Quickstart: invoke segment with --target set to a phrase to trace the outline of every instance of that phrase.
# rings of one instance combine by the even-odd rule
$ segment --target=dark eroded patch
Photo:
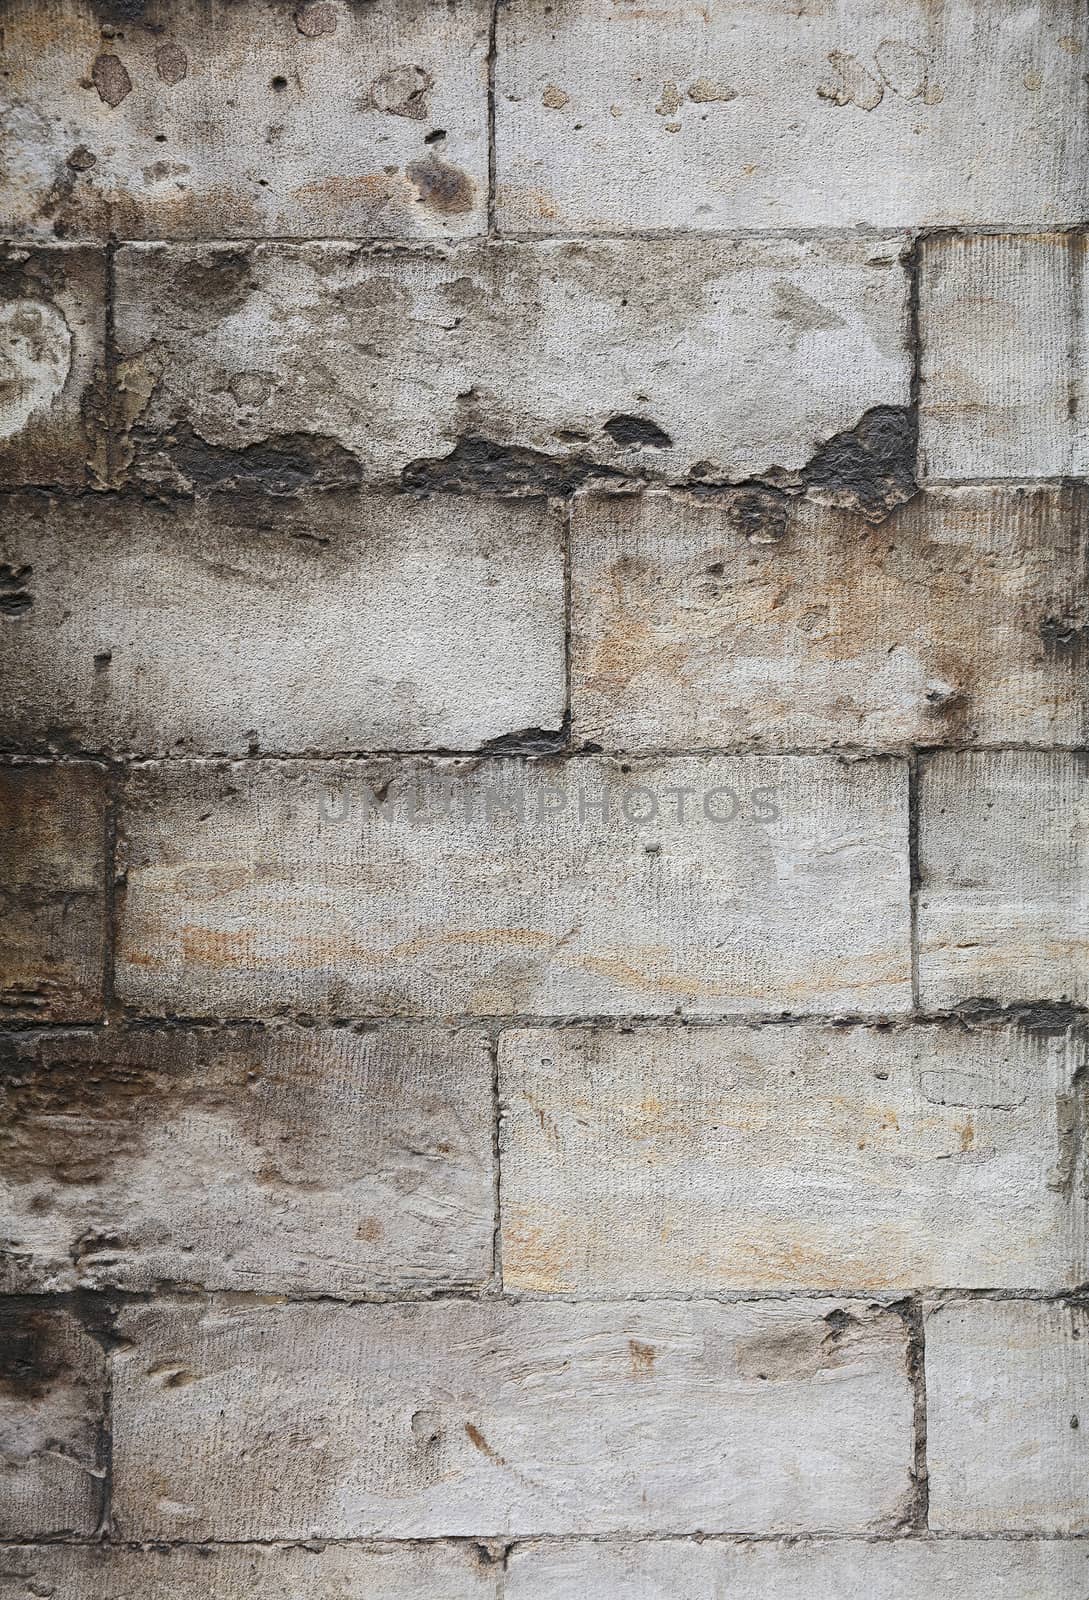
[[[803,487],[821,502],[848,509],[856,509],[870,521],[879,522],[916,494],[915,467],[917,432],[914,414],[906,407],[880,406],[867,411],[855,427],[837,434],[819,448],[801,474]]]
[[[149,479],[159,478],[162,488],[185,494],[231,493],[289,498],[307,490],[331,492],[357,488],[362,478],[359,460],[336,439],[316,434],[281,435],[235,449],[210,443],[186,425],[165,436],[134,430],[132,440],[137,449],[141,475]]]
[[[627,414],[617,414],[607,420],[603,426],[605,432],[616,444],[626,447],[664,449],[672,447],[673,440],[663,429],[650,419]]]
[[[96,58],[91,69],[91,80],[102,102],[114,109],[127,97],[133,87],[131,77],[119,57],[111,53],[103,53]]]
[[[473,208],[475,185],[465,172],[433,155],[420,161],[411,163],[406,167],[406,175],[417,190],[418,201],[431,209],[447,215],[466,214]]]
[[[150,1108],[158,1105],[162,1089],[157,1072],[137,1053],[96,1057],[82,1050],[34,1053],[9,1040],[0,1045],[0,1163],[10,1181],[51,1180],[64,1186],[99,1182],[117,1163],[133,1156],[142,1145],[141,1126]]]
[[[34,596],[27,586],[27,582],[32,572],[32,567],[28,564],[14,565],[7,563],[0,563],[0,616],[13,618],[24,615],[34,604]]]
[[[414,492],[483,493],[498,495],[567,495],[592,477],[620,477],[614,469],[603,467],[581,455],[552,456],[527,447],[504,445],[477,435],[459,440],[451,452],[444,457],[420,458],[402,468],[401,487]]]
[[[45,1397],[65,1371],[67,1365],[61,1330],[57,1320],[47,1309],[0,1301],[0,1397],[23,1402],[38,1401]]]

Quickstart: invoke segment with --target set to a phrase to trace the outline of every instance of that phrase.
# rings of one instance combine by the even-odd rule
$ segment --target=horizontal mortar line
[[[0,1307],[22,1306],[29,1309],[70,1309],[77,1312],[91,1300],[117,1312],[131,1308],[203,1306],[212,1309],[226,1302],[241,1312],[319,1307],[359,1310],[391,1307],[466,1306],[513,1309],[559,1305],[613,1310],[684,1305],[711,1307],[778,1305],[806,1306],[831,1301],[864,1304],[884,1313],[899,1315],[905,1305],[914,1304],[926,1311],[964,1302],[1021,1303],[1086,1308],[1089,1284],[1064,1289],[957,1287],[844,1288],[778,1289],[747,1288],[631,1294],[562,1291],[550,1294],[483,1285],[477,1289],[398,1290],[385,1292],[312,1290],[234,1287],[206,1288],[164,1279],[142,1290],[108,1286],[50,1290],[27,1289],[0,1295]]]
[[[930,491],[942,491],[961,488],[970,489],[985,489],[1003,492],[1013,492],[1017,490],[1079,488],[1089,482],[1089,473],[1068,473],[1033,476],[1026,474],[1019,474],[1006,477],[920,477],[917,482],[917,490],[924,496]],[[894,515],[898,508],[894,508],[890,515]],[[925,400],[922,407],[925,416]]]
[[[301,508],[373,497],[400,501],[501,502],[507,506],[546,500],[561,502],[634,498],[650,492],[691,493],[710,506],[718,495],[761,491],[780,496],[787,510],[794,504],[816,505],[845,518],[859,518],[858,509],[824,504],[811,489],[778,486],[756,473],[735,479],[703,479],[638,470],[635,462],[621,480],[598,476],[616,465],[612,461],[591,462],[587,478],[566,491],[529,487],[498,492],[483,487],[417,488],[405,484],[398,475],[366,479],[342,488],[303,487],[291,494],[281,496],[239,489],[171,490],[151,498],[144,480],[133,476],[108,487],[41,482],[0,485],[0,502],[38,497],[104,505],[165,509],[216,506],[227,511],[239,506],[253,507],[255,498],[261,509],[274,514],[282,508],[285,517]],[[1007,477],[921,477],[916,484],[916,494],[974,488],[998,491],[1077,488],[1089,483],[1089,474],[1033,474],[1024,472]],[[902,507],[914,503],[915,494],[892,508],[884,520],[894,519]],[[271,525],[253,533],[254,538],[276,536],[279,530]],[[567,455],[561,449],[553,454],[562,465]],[[226,448],[242,453],[248,445]],[[315,542],[297,534],[300,542]],[[519,448],[517,441],[502,448]]]
[[[992,1542],[1006,1545],[1072,1543],[1089,1545],[1089,1535],[1017,1530],[978,1533],[910,1528],[895,1532],[877,1531],[834,1532],[830,1531],[711,1533],[699,1531],[615,1531],[554,1533],[390,1535],[243,1537],[236,1538],[212,1537],[193,1539],[154,1537],[141,1540],[105,1535],[101,1538],[72,1535],[30,1535],[0,1538],[0,1550],[51,1548],[155,1555],[163,1551],[272,1549],[281,1551],[300,1550],[317,1554],[326,1549],[409,1549],[415,1547],[478,1547],[483,1544],[510,1553],[521,1547],[591,1543],[623,1546],[654,1543],[719,1544],[732,1547],[754,1545],[802,1545],[860,1543],[893,1546]]]
[[[316,768],[381,761],[448,762],[530,762],[544,764],[594,761],[644,763],[671,761],[826,759],[850,764],[868,761],[907,761],[914,755],[928,757],[944,754],[1058,754],[1083,755],[1089,753],[1089,743],[1070,742],[1041,744],[1009,741],[992,744],[961,742],[874,747],[845,744],[787,748],[754,748],[750,746],[597,748],[575,745],[530,745],[508,749],[467,748],[373,748],[330,752],[281,750],[240,753],[118,753],[93,748],[49,751],[40,747],[0,750],[0,767],[29,765],[52,766],[93,764],[118,767],[131,774],[146,768],[191,768],[308,763]]]
[[[1082,1025],[1089,1021],[1089,1004],[1035,999],[959,1009],[926,1009],[880,1014],[833,1012],[726,1012],[692,1015],[669,1013],[612,1013],[380,1014],[326,1015],[302,1008],[273,1015],[150,1013],[122,1004],[110,1015],[89,1021],[0,1019],[0,1037],[55,1036],[60,1033],[104,1034],[108,1029],[139,1031],[254,1029],[270,1032],[288,1027],[314,1031],[357,1030],[362,1034],[384,1030],[478,1030],[484,1033],[506,1030],[593,1029],[620,1031],[704,1031],[721,1028],[832,1028],[865,1027],[883,1032],[945,1026],[962,1030],[977,1026],[1019,1025],[1032,1029]]]
[[[440,257],[466,247],[513,244],[542,245],[585,242],[740,240],[755,239],[813,241],[904,239],[919,241],[995,237],[1081,236],[1089,227],[1085,220],[1055,222],[1037,219],[998,219],[980,222],[903,222],[840,224],[803,224],[758,228],[740,226],[716,228],[655,227],[639,228],[572,228],[554,231],[511,228],[481,229],[447,238],[425,238],[418,235],[306,235],[259,233],[224,236],[219,234],[153,237],[125,237],[118,235],[70,235],[61,240],[43,235],[0,232],[1,246],[34,249],[98,249],[135,247],[177,249],[210,247],[241,248],[266,244],[285,246],[333,245],[375,252],[407,250]]]

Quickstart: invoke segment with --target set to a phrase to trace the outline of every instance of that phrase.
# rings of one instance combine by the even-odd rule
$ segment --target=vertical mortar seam
[[[497,194],[496,110],[495,91],[499,0],[490,0],[489,14],[487,58],[487,98],[486,109],[487,131],[487,180],[486,235],[490,239],[497,236],[496,214]]]
[[[920,753],[913,748],[908,757],[908,842],[909,932],[911,986],[911,1021],[917,1020],[922,1012],[919,952],[918,909],[920,881]]]

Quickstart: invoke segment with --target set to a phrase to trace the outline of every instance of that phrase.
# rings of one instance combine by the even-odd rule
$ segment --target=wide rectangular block
[[[912,1397],[906,1362],[907,1329],[896,1311],[856,1302],[813,1300],[800,1303],[631,1305],[458,1303],[337,1307],[319,1304],[251,1308],[166,1302],[125,1311],[120,1330],[129,1342],[114,1358],[113,1505],[122,1537],[133,1539],[396,1537],[626,1531],[880,1531],[895,1528],[912,1500]]]
[[[268,506],[248,496],[221,496],[181,508],[111,496],[44,503],[37,497],[11,497],[0,533],[0,570],[19,571],[23,602],[0,636],[0,728],[24,748],[64,735],[83,748],[147,754],[348,751],[364,748],[465,748],[527,728],[559,729],[564,713],[564,580],[561,524],[542,502],[508,503],[339,494]]]
[[[653,761],[481,759],[347,763],[149,764],[132,772],[124,808],[126,887],[121,909],[115,980],[124,1001],[155,1014],[269,1016],[296,1008],[335,1015],[692,1014],[791,1012],[896,1013],[910,1009],[907,773],[898,760],[848,763],[827,756]]]
[[[102,1011],[105,938],[106,823],[106,777],[103,769],[87,763],[0,765],[0,894],[5,912],[0,923],[0,1017],[7,1021],[94,1021]]]
[[[75,489],[102,484],[109,472],[105,380],[106,260],[103,250],[60,245],[23,247],[0,244],[0,487],[23,484],[55,485]],[[20,574],[0,565],[0,613],[11,615],[12,596],[18,592]],[[10,176],[4,190],[11,192]]]
[[[922,336],[920,418],[920,454],[923,473],[933,479],[1046,477],[1089,474],[1089,359],[1083,331],[1089,312],[1089,275],[1086,271],[1086,235],[1042,233],[1023,236],[945,237],[924,241],[921,247],[920,314]]]
[[[712,747],[902,746],[955,742],[1080,742],[1089,730],[1084,642],[1089,636],[1087,504],[1082,488],[1026,490],[941,489],[917,497],[876,526],[841,510],[743,489],[708,497],[654,490],[638,496],[577,496],[572,523],[572,716],[576,739],[627,750]]]
[[[1085,1281],[1085,1177],[1077,1167],[1076,1082],[1089,1063],[1085,1037],[1071,1030],[1034,1033],[1014,1028],[765,1026],[758,1028],[604,1030],[579,1028],[503,1032],[500,1047],[503,1282],[511,1291],[629,1294],[818,1289],[908,1290],[919,1285],[1058,1289]]]
[[[952,1302],[932,1308],[926,1318],[926,1360],[931,1528],[938,1532],[1084,1534],[1089,1532],[1089,1451],[1084,1424],[1089,1413],[1089,1364],[1086,1360],[1089,1314],[1083,1303],[978,1300]]]
[[[466,245],[437,252],[328,243],[242,247],[137,245],[118,252],[116,325],[134,474],[143,482],[186,489],[275,466],[279,454],[319,482],[346,471],[425,490],[439,486],[563,493],[592,471],[737,477],[804,466],[821,442],[854,425],[873,406],[907,406],[910,392],[904,240],[890,237],[799,242],[782,239],[673,239]]]
[[[41,1600],[43,1594],[64,1600],[176,1600],[179,1595],[201,1596],[201,1600],[250,1600],[255,1593],[269,1600],[403,1600],[496,1600],[498,1567],[489,1563],[486,1550],[470,1544],[399,1544],[382,1545],[166,1547],[140,1550],[106,1546],[17,1546],[0,1550],[0,1597],[4,1600]]]
[[[105,1427],[105,1356],[101,1344],[69,1308],[44,1301],[0,1300],[0,1539],[93,1534],[99,1522],[106,1474]]]
[[[654,7],[617,0],[574,0],[556,7],[535,0],[514,0],[500,8],[496,81],[498,212],[503,229],[536,232],[640,228],[709,229],[1081,221],[1086,213],[1088,145],[1082,103],[1087,26],[1083,7],[1069,0],[852,0],[834,5],[773,0],[719,0]],[[980,114],[981,98],[1003,107],[1001,123]]]
[[[978,1000],[1003,1004],[1025,1001],[1089,1003],[1089,765],[1083,753],[1016,751],[996,753],[940,753],[923,761],[920,783],[920,887],[918,905],[919,970],[922,1004],[936,1009]]]
[[[91,0],[13,0],[4,13],[5,78],[0,95],[7,175],[0,224],[7,233],[130,238],[290,235],[445,237],[485,231],[487,193],[487,7],[475,0],[437,9],[417,0],[385,0],[359,7],[344,0],[303,0],[296,6],[264,0],[211,8],[195,0],[162,0],[105,10]]]
[[[332,1294],[478,1287],[491,1276],[494,1225],[492,1066],[487,1041],[475,1033],[396,1027],[372,1031],[237,1028],[158,1030],[110,1028],[107,1033],[10,1035],[0,1051],[0,1284],[8,1291],[110,1286],[146,1291],[165,1281],[232,1290]]]
[[[875,1541],[849,1539],[736,1542],[721,1539],[624,1542],[552,1541],[515,1546],[509,1557],[505,1593],[507,1600],[582,1600],[588,1593],[612,1600],[692,1600],[693,1595],[738,1600],[924,1600],[930,1595],[970,1600],[1072,1600],[1083,1593],[1089,1576],[1089,1548],[1076,1541],[937,1540],[913,1538]],[[31,1600],[30,1595],[16,1588],[11,1600]]]

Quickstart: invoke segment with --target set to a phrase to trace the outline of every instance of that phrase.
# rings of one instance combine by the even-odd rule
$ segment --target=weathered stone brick
[[[490,1277],[494,1226],[492,1068],[487,1042],[474,1033],[396,1027],[368,1032],[251,1028],[116,1031],[10,1037],[0,1055],[0,1284],[7,1290],[116,1286],[144,1291],[165,1280],[236,1291],[354,1293],[478,1286]]]
[[[926,1356],[931,1528],[940,1532],[994,1533],[1004,1530],[1078,1535],[1089,1532],[1089,1454],[1083,1424],[1089,1413],[1089,1366],[1085,1358],[1089,1313],[1084,1304],[979,1300],[952,1302],[932,1309],[926,1317]]]
[[[337,1015],[612,1014],[906,1011],[910,1004],[906,770],[899,761],[843,762],[831,757],[732,758],[649,761],[395,760],[342,764],[147,765],[128,784],[124,821],[127,885],[120,922],[116,985],[124,1000],[156,1014],[266,1016],[296,1007]]]
[[[920,791],[919,972],[923,1004],[939,1008],[977,1000],[1011,1003],[1020,1001],[1089,1002],[1089,783],[1086,757],[1076,752],[941,753],[923,762]]]
[[[101,1435],[104,1423],[105,1358],[101,1345],[70,1311],[42,1301],[0,1301],[0,1538],[93,1533],[100,1517],[105,1464]]]
[[[1085,1039],[1072,1033],[1036,1034],[1014,1028],[913,1027],[895,1030],[770,1025],[754,1028],[511,1031],[500,1038],[503,1282],[510,1291],[603,1293],[714,1292],[735,1289],[907,1289],[917,1285],[1071,1288],[1085,1279],[1085,1174],[1076,1171],[1075,1082],[1089,1063]]]
[[[185,487],[242,470],[257,451],[311,460],[314,477],[349,466],[374,481],[404,476],[409,487],[461,486],[550,492],[570,488],[597,463],[615,471],[738,476],[803,466],[821,442],[854,425],[873,406],[906,406],[910,383],[902,241],[890,238],[797,242],[780,239],[688,239],[465,245],[440,252],[324,243],[243,248],[134,246],[117,254],[117,338],[122,357],[120,373],[140,479]]]
[[[100,495],[77,503],[12,496],[0,532],[0,558],[20,579],[25,601],[0,635],[0,726],[24,748],[62,732],[82,748],[144,753],[244,753],[249,749],[333,752],[363,748],[464,748],[526,728],[559,729],[564,711],[564,582],[561,526],[543,505],[334,495],[270,508],[250,496],[231,495],[182,508]]]
[[[6,1021],[93,1021],[102,1010],[105,921],[105,846],[106,781],[103,770],[85,762],[60,765],[0,765],[0,891],[5,905],[0,934],[0,1014]]]
[[[16,0],[5,7],[5,58],[9,65],[0,99],[9,176],[0,210],[3,231],[122,238],[293,235],[444,237],[484,231],[487,193],[487,7],[475,0],[437,10],[419,0],[354,5],[341,0],[305,0],[296,6],[256,0],[211,10],[197,0],[157,0],[107,11],[92,0],[58,0],[45,14],[37,0]]]
[[[1089,377],[1089,357],[1081,331],[1089,314],[1089,278],[1084,265],[1089,242],[1084,235],[1036,233],[1022,237],[937,238],[923,243],[921,257],[922,388],[920,414],[920,441],[923,469],[930,479],[1019,478],[1089,474],[1089,422],[1084,401]]]
[[[576,229],[787,227],[1079,221],[1086,215],[1088,150],[1082,104],[1086,19],[1076,0],[887,0],[853,0],[835,5],[736,0],[651,7],[620,0],[573,0],[559,7],[514,0],[500,8],[496,88],[499,216],[505,228],[545,233]],[[1001,122],[979,114],[981,96],[1004,107]]]
[[[877,1541],[847,1539],[731,1542],[719,1539],[625,1542],[553,1541],[516,1546],[509,1557],[505,1593],[507,1600],[582,1600],[588,1593],[612,1600],[691,1600],[694,1596],[752,1600],[923,1600],[930,1595],[966,1600],[1054,1600],[1083,1593],[1089,1573],[1089,1548],[1076,1541],[929,1540],[915,1538]],[[12,1600],[25,1600],[17,1589]]]
[[[4,1600],[40,1600],[43,1595],[65,1600],[176,1600],[179,1595],[201,1596],[201,1600],[250,1600],[256,1593],[269,1600],[403,1600],[496,1600],[498,1567],[490,1563],[484,1547],[451,1543],[337,1546],[186,1546],[133,1549],[124,1547],[43,1545],[0,1549],[0,1597]]]
[[[853,1302],[819,1300],[736,1305],[524,1305],[461,1302],[343,1307],[320,1304],[251,1308],[166,1302],[126,1312],[114,1370],[114,1508],[122,1535],[131,1539],[378,1536],[614,1531],[865,1531],[895,1528],[911,1502],[912,1400],[906,1365],[906,1327],[896,1312]]]
[[[73,246],[23,248],[0,244],[0,486],[25,483],[80,488],[107,477],[104,371],[106,268],[103,251]],[[20,575],[0,567],[0,613],[9,609],[6,597]]]
[[[878,527],[822,506],[741,490],[706,498],[655,490],[636,496],[578,496],[573,513],[572,704],[577,738],[629,750],[732,745],[772,748],[842,745],[887,747],[943,742],[1079,742],[1089,731],[1084,641],[1089,635],[1085,494],[1078,488],[994,491],[958,488],[933,491],[903,506]]]

